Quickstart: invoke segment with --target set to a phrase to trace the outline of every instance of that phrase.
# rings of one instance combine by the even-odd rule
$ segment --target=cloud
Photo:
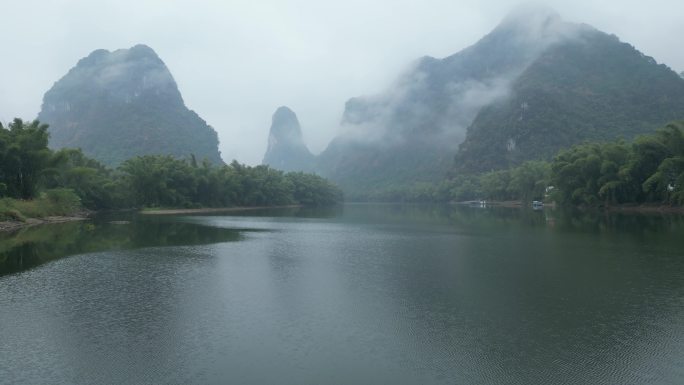
[[[551,45],[580,37],[582,31],[590,28],[583,25],[565,22],[555,11],[545,7],[525,6],[511,12],[496,28],[473,45],[454,55],[441,59],[426,57],[417,62],[390,87],[379,95],[352,98],[347,102],[342,121],[342,136],[345,141],[371,143],[375,146],[391,146],[410,141],[434,141],[435,148],[444,148],[455,152],[458,146],[465,138],[467,129],[482,108],[509,95],[512,85],[519,75]]]
[[[406,0],[349,1],[279,0],[248,1],[132,0],[53,0],[5,1],[2,11],[4,33],[0,35],[3,58],[0,65],[0,120],[7,122],[17,115],[30,120],[38,114],[43,94],[81,58],[97,48],[112,50],[144,43],[155,49],[172,73],[189,108],[193,109],[219,132],[222,152],[227,161],[234,158],[253,164],[259,163],[266,148],[271,115],[279,105],[287,105],[297,113],[312,152],[320,152],[337,133],[345,102],[352,96],[374,94],[386,89],[417,58],[427,55],[445,57],[470,45],[492,29],[517,2],[506,0],[428,0],[419,2]],[[547,2],[566,19],[588,23],[617,36],[679,71],[684,70],[684,52],[675,47],[673,37],[684,35],[684,25],[681,21],[684,5],[678,0],[644,2],[635,0],[597,2],[590,0],[552,0]]]

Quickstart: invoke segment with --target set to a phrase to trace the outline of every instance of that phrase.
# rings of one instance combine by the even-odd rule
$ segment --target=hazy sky
[[[314,153],[321,152],[339,129],[338,123],[346,100],[350,97],[381,92],[414,60],[425,55],[445,57],[474,43],[493,28],[519,1],[495,0],[346,0],[342,1],[302,0],[201,1],[172,0],[0,0],[1,31],[0,36],[0,121],[7,122],[16,116],[31,120],[38,114],[43,94],[81,58],[98,48],[113,50],[143,43],[152,47],[165,62],[176,79],[187,106],[194,110],[218,131],[223,159],[227,161],[235,159],[251,164],[259,163],[265,151],[271,115],[279,105],[287,105],[297,113],[308,145]],[[555,0],[543,2],[557,10],[566,20],[587,23],[619,37],[678,72],[684,70],[684,52],[682,48],[684,4],[681,0],[646,1],[642,0],[599,1],[593,0]]]

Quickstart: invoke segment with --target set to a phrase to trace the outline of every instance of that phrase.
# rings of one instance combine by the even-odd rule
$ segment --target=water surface
[[[225,384],[578,384],[684,384],[684,220],[678,216],[628,215],[578,215],[549,212],[393,205],[349,205],[329,210],[271,210],[227,216],[126,217],[131,223],[114,225],[108,217],[93,222],[37,227],[0,240],[0,383],[15,384]]]

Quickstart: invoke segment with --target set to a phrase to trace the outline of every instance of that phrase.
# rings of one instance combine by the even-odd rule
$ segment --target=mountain
[[[549,159],[561,149],[586,141],[608,141],[620,138],[630,140],[641,134],[649,133],[671,121],[684,118],[684,80],[675,72],[615,37],[593,29],[585,29],[580,35],[550,46],[513,81],[508,97],[493,102],[480,110],[468,130],[465,141],[460,145],[455,164],[455,172],[479,172],[505,168],[532,159]]]
[[[443,59],[425,57],[419,60],[386,91],[376,95],[356,97],[347,101],[342,119],[343,133],[334,139],[317,159],[317,171],[341,185],[349,196],[362,198],[384,190],[401,189],[417,182],[435,182],[455,173],[474,173],[509,167],[530,159],[548,159],[560,149],[588,140],[597,141],[613,140],[621,137],[628,140],[638,135],[651,132],[669,121],[684,118],[684,80],[675,72],[615,37],[585,24],[565,22],[553,9],[537,6],[524,6],[509,14],[496,28],[473,45]]]
[[[469,127],[482,108],[507,97],[512,84],[547,48],[561,41],[573,38],[589,27],[564,22],[555,12],[546,8],[535,7],[522,9],[510,15],[494,30],[475,44],[454,55],[441,59],[423,57],[389,89],[378,95],[352,98],[346,104],[342,122],[345,133],[334,139],[319,159],[319,171],[350,191],[367,192],[371,190],[400,186],[423,181],[428,182],[441,180],[453,164],[453,158]]]
[[[110,166],[114,166],[131,157],[148,154],[166,154],[182,157],[194,155],[199,159],[206,159],[215,164],[222,163],[218,147],[217,133],[193,111],[186,107],[174,79],[164,63],[151,48],[144,45],[137,45],[129,49],[121,49],[113,51],[97,50],[81,60],[45,94],[38,120],[49,124],[51,148],[73,147],[82,149],[84,153]]]
[[[271,167],[285,171],[311,171],[314,167],[315,158],[304,143],[300,125],[296,115],[292,110],[285,106],[282,106],[277,109],[273,115],[268,141],[268,147],[264,157],[262,163]]]

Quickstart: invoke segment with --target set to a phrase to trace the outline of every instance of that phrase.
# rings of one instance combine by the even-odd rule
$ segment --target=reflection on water
[[[684,222],[681,216],[515,209],[409,205],[358,205],[322,210],[294,209],[173,217],[130,217],[128,225],[113,225],[107,217],[92,222],[30,228],[0,243],[5,250],[22,256],[14,271],[65,255],[75,255],[22,273],[0,276],[0,358],[0,384],[182,383],[190,384],[684,384]]]
[[[166,217],[132,215],[102,216],[90,221],[83,221],[30,227],[11,233],[0,233],[0,276],[28,269],[56,259],[71,255],[99,251],[133,249],[160,246],[178,246],[237,241],[241,238],[240,230],[222,229],[179,222]]]
[[[559,233],[582,233],[628,235],[637,239],[644,237],[669,238],[678,234],[684,234],[684,216],[669,214],[612,213],[596,211],[560,210],[538,210],[496,207],[480,208],[437,205],[356,204],[326,208],[286,208],[255,210],[240,212],[239,217],[336,219],[351,223],[358,222],[362,223],[383,222],[414,226],[418,224],[426,226],[443,226],[470,231],[488,231],[510,227],[539,228],[544,227]],[[178,221],[177,217],[138,215],[130,213],[101,215],[92,220],[31,227],[10,233],[0,233],[0,276],[34,267],[49,261],[71,255],[97,251],[131,249],[160,246],[175,246],[207,244],[241,240],[241,233],[258,230],[246,228],[224,228],[198,225],[196,221]],[[226,214],[200,214],[194,217],[222,217]],[[684,236],[674,238],[684,245]]]

